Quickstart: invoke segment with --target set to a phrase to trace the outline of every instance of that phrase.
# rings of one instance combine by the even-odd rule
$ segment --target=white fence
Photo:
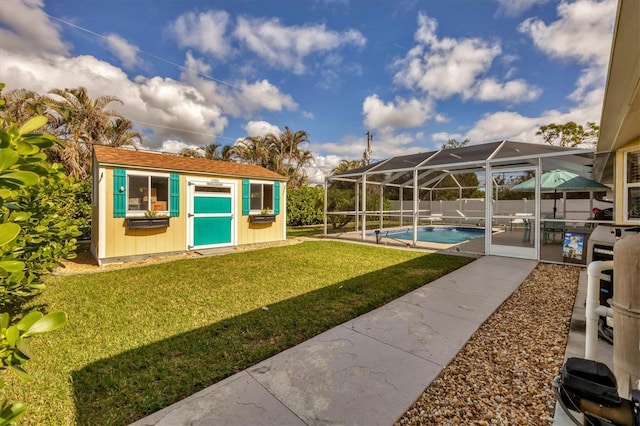
[[[429,216],[433,215],[454,218],[468,218],[479,219],[485,217],[485,201],[481,199],[462,199],[453,201],[419,201],[419,216]],[[588,199],[556,199],[557,217],[562,217],[568,220],[584,221],[593,218],[592,208],[604,209],[612,207],[611,203]],[[514,215],[518,213],[526,213],[533,214],[535,210],[535,201],[526,199],[520,200],[501,200],[494,202],[494,215]],[[405,221],[410,218],[413,210],[413,201],[407,200],[402,202],[393,199],[390,203],[390,212],[386,215],[396,220],[400,220],[400,210]],[[554,200],[541,200],[541,214],[543,218],[553,213]],[[367,212],[372,214],[375,212]]]

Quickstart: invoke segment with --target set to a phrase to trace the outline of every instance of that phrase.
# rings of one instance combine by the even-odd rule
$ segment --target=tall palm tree
[[[289,178],[288,187],[297,188],[309,184],[304,167],[310,164],[313,160],[313,156],[310,151],[302,149],[300,145],[309,142],[309,137],[306,131],[293,132],[286,126],[284,131],[277,135],[271,134],[247,137],[239,141],[226,153],[225,158],[246,163],[260,165]]]
[[[92,100],[88,95],[87,91],[83,86],[73,89],[54,89],[49,92],[55,96],[44,101],[52,113],[54,133],[65,142],[65,147],[53,147],[48,153],[51,159],[61,162],[67,170],[68,174],[77,178],[83,178],[89,175],[91,164],[91,145],[95,143],[109,145],[109,135],[114,135],[113,120],[124,119],[118,113],[106,109],[108,105],[114,102],[123,103],[119,99],[113,96],[101,96]],[[124,127],[126,120],[119,123],[120,129],[117,133],[122,137],[126,134]],[[121,139],[116,143],[123,143]]]

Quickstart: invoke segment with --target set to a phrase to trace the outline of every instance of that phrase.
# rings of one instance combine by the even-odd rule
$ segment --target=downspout
[[[586,324],[585,341],[585,358],[591,360],[596,360],[597,354],[598,328],[598,321],[600,316],[613,316],[613,310],[604,306],[600,306],[599,296],[600,292],[600,276],[602,271],[613,269],[614,265],[614,261],[594,261],[589,264],[587,270],[587,291],[585,313]]]

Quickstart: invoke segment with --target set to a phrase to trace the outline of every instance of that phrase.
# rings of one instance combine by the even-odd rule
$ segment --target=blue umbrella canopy
[[[545,172],[540,176],[540,188],[542,192],[546,192],[585,191],[603,191],[610,188],[596,181],[565,170],[556,169],[551,171]],[[514,191],[535,191],[535,177],[509,188]],[[553,210],[554,218],[556,215],[556,200],[554,195],[554,206]]]

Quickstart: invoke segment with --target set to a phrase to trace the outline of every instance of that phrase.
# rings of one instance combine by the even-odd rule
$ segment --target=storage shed
[[[190,158],[168,154],[95,145],[93,161],[92,239],[91,251],[100,264],[134,260],[157,255],[179,254],[187,251],[286,240],[286,177],[259,166],[199,158]]]

